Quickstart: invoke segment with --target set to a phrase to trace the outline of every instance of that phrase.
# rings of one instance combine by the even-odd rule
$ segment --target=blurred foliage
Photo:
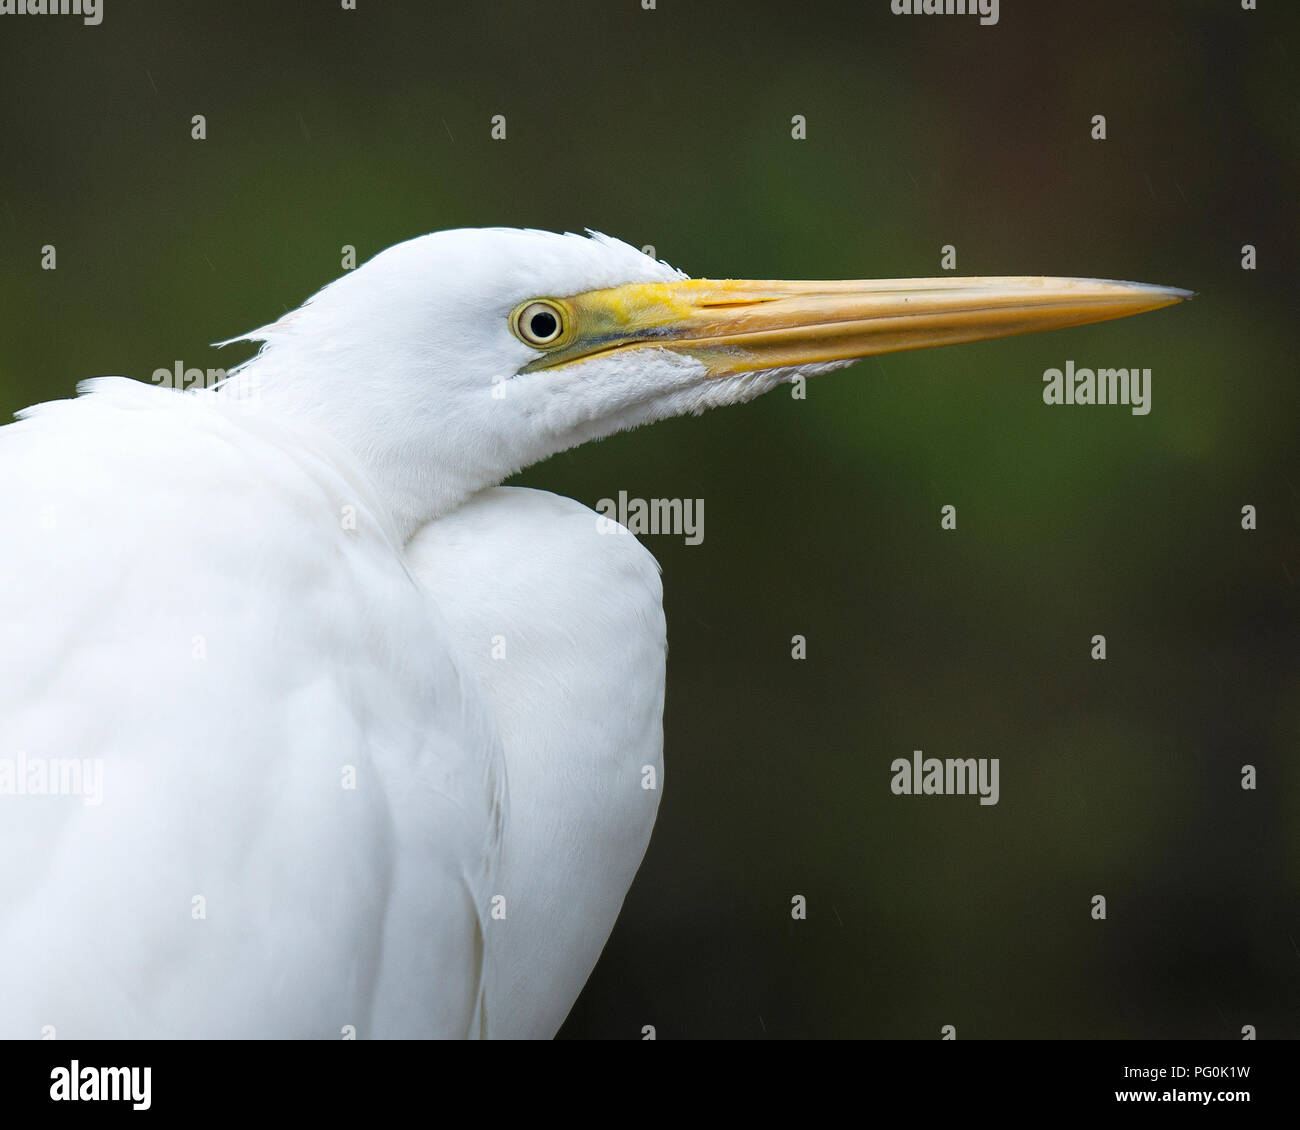
[[[1300,673],[1297,662],[1297,98],[1297,7],[1210,2],[1004,5],[996,28],[958,17],[892,17],[887,0],[811,4],[662,0],[448,3],[190,3],[109,0],[99,28],[70,19],[5,18],[0,40],[0,412],[71,393],[75,380],[107,372],[147,379],[156,367],[230,365],[248,352],[206,344],[271,320],[336,275],[344,243],[362,258],[423,231],[469,224],[597,229],[643,244],[692,274],[743,277],[876,277],[939,274],[939,247],[955,244],[960,274],[1042,273],[1135,279],[1196,289],[1195,303],[1128,321],[953,349],[887,356],[746,406],[657,426],[562,455],[518,478],[590,503],[615,494],[706,499],[704,545],[647,538],[663,564],[670,631],[666,790],[658,830],[614,936],[564,1032],[572,1036],[773,1036],[935,1037],[950,1022],[962,1037],[1179,1037],[1300,1036]],[[889,762],[911,753],[1002,758],[1002,803],[891,796]],[[1043,406],[1040,373],[1065,362],[1153,368],[1153,412]],[[940,531],[939,507],[958,506],[959,530]],[[43,243],[58,246],[58,271],[38,269]],[[1238,787],[1244,762],[1258,766],[1258,792]],[[1089,919],[1093,894],[1109,897],[1109,921]],[[1107,635],[1109,659],[1089,660],[1092,634]],[[1259,508],[1259,530],[1239,529],[1243,504]],[[794,893],[808,896],[808,921],[790,921]],[[1240,270],[1242,244],[1258,246],[1258,270]],[[789,658],[793,633],[809,638],[807,661]],[[208,140],[189,139],[194,113],[207,115]],[[808,140],[790,140],[794,113],[807,115]],[[1107,115],[1109,140],[1090,140],[1095,113]],[[507,141],[488,138],[495,113],[507,115]]]

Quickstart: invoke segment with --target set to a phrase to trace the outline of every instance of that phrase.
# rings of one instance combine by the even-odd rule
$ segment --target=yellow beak
[[[1192,297],[1189,291],[1130,282],[1042,277],[945,278],[813,282],[705,280],[634,284],[547,301],[561,312],[566,329],[526,371],[542,369],[609,352],[652,347],[667,348],[700,359],[713,377],[771,368],[847,360],[888,352],[961,343],[1085,324],[1154,310]]]

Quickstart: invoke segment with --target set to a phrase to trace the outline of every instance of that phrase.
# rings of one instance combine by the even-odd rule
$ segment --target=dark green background
[[[782,389],[753,404],[656,426],[557,457],[519,479],[592,503],[609,494],[706,499],[704,545],[647,538],[663,565],[670,633],[665,799],[652,847],[602,962],[563,1031],[568,1036],[778,1036],[961,1037],[1179,1037],[1300,1036],[1300,685],[1296,651],[1298,552],[1296,255],[1298,6],[1277,0],[1149,3],[1004,1],[996,28],[965,18],[893,17],[887,0],[834,3],[638,1],[441,4],[364,1],[168,3],[105,0],[105,22],[0,16],[0,413],[68,393],[85,376],[231,364],[249,352],[206,345],[271,320],[338,274],[341,244],[366,258],[393,242],[437,228],[494,224],[611,232],[697,275],[813,278],[936,275],[941,244],[958,247],[958,274],[1060,274],[1142,280],[1196,289],[1195,303],[1117,323],[875,360],[812,382],[802,403]],[[1001,758],[1002,802],[891,796],[889,762],[911,753]],[[1040,373],[1065,363],[1153,368],[1153,411],[1043,406]],[[1092,634],[1108,636],[1109,660],[1088,659]],[[38,269],[43,243],[58,246],[58,271]],[[958,506],[958,531],[939,530],[941,505]],[[1258,766],[1258,791],[1238,787],[1242,763]],[[1258,246],[1259,270],[1240,270],[1242,244]],[[790,921],[791,895],[808,897],[808,921]],[[189,139],[192,114],[207,115],[208,141]],[[1258,507],[1259,530],[1241,531],[1240,507]],[[1095,113],[1108,116],[1109,140],[1089,139]],[[488,138],[495,113],[508,116],[508,140]],[[793,633],[808,637],[807,661],[790,660]],[[790,140],[794,113],[807,115],[808,140]],[[1108,921],[1089,918],[1096,893],[1109,899]]]

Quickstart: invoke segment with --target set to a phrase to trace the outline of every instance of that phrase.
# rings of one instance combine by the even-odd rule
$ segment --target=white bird
[[[392,247],[247,339],[263,346],[217,390],[180,392],[111,377],[86,382],[77,398],[30,407],[0,431],[0,522],[5,576],[0,596],[0,1029],[2,1037],[281,1037],[552,1036],[600,955],[650,838],[661,787],[665,636],[658,565],[634,537],[608,536],[594,513],[566,498],[498,485],[511,474],[556,452],[630,427],[752,398],[780,383],[878,353],[1092,322],[1169,305],[1187,292],[1128,283],[1032,278],[803,283],[693,280],[611,238],[492,229],[444,231]]]

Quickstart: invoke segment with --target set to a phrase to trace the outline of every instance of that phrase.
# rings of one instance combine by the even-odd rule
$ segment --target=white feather
[[[487,1000],[495,1036],[548,1038],[558,1029],[598,959],[648,844],[663,783],[662,738],[666,639],[658,565],[634,536],[574,501],[536,490],[498,488],[484,491],[447,516],[424,527],[409,546],[411,565],[441,605],[470,677],[484,690],[500,728],[513,801],[502,847],[498,885],[505,916],[489,921]]]
[[[76,400],[47,404],[0,431],[0,521],[10,573],[0,592],[0,751],[32,761],[90,757],[103,762],[102,804],[64,796],[0,796],[6,866],[0,876],[0,1034],[35,1037],[49,1024],[62,1036],[338,1036],[346,1024],[367,1036],[463,1035],[477,1030],[483,931],[499,840],[501,746],[482,695],[458,670],[437,605],[409,574],[345,458],[291,424],[248,423],[220,402],[110,379]],[[344,506],[359,508],[355,533],[341,527]]]
[[[663,622],[657,566],[631,536],[600,536],[590,510],[536,491],[486,490],[520,465],[651,416],[647,401],[699,378],[699,363],[655,350],[622,371],[588,361],[546,381],[517,373],[536,355],[505,330],[507,311],[529,296],[681,277],[616,240],[498,230],[441,233],[392,248],[254,336],[265,346],[217,393],[180,394],[111,377],[85,384],[80,398],[37,406],[0,431],[0,519],[8,583],[0,588],[0,872],[0,1036],[192,1036],[372,1036],[551,1035],[562,1021],[604,944],[649,838],[662,781]],[[103,799],[4,793],[20,758],[25,767],[83,759],[103,771]],[[504,637],[507,659],[492,659],[492,636]]]

